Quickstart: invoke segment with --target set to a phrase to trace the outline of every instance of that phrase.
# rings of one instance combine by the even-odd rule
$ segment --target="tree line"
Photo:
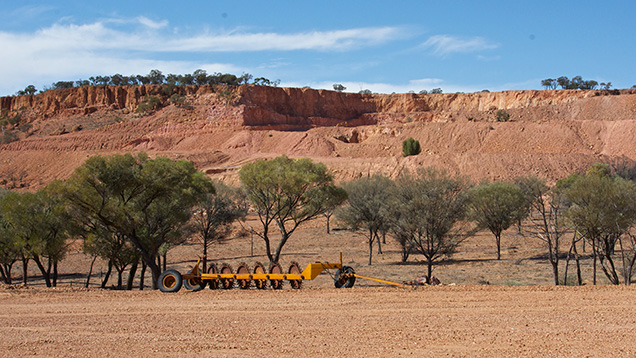
[[[560,87],[561,89],[580,90],[587,90],[599,88],[606,90],[611,89],[613,83],[609,82],[602,82],[600,83],[595,80],[585,80],[580,76],[576,76],[570,79],[566,76],[562,76],[555,79],[549,78],[541,80],[541,86],[545,89],[555,90]]]
[[[238,225],[244,233],[250,232],[263,240],[270,266],[277,265],[286,244],[301,225],[320,216],[327,218],[327,233],[332,215],[350,230],[365,232],[369,266],[375,252],[381,253],[388,236],[399,244],[402,263],[415,255],[423,256],[429,278],[435,265],[452,256],[462,242],[480,230],[488,230],[493,234],[496,259],[501,259],[502,232],[515,226],[523,238],[543,241],[555,285],[566,284],[571,264],[576,272],[576,284],[582,284],[580,260],[586,245],[590,247],[593,261],[593,284],[599,267],[612,284],[630,284],[636,255],[636,167],[624,166],[612,168],[605,164],[596,164],[583,174],[573,174],[549,187],[544,180],[530,176],[517,178],[511,182],[484,182],[474,185],[467,178],[432,168],[422,168],[414,172],[405,171],[395,180],[379,175],[364,177],[337,186],[325,165],[305,158],[293,159],[283,156],[270,160],[260,160],[243,166],[239,172],[241,188],[233,188],[211,180],[187,161],[158,157],[153,159],[142,153],[135,155],[92,156],[66,180],[53,182],[36,193],[0,192],[0,276],[4,282],[11,283],[14,263],[21,262],[23,283],[27,283],[27,266],[32,262],[37,266],[47,286],[55,286],[58,278],[58,263],[65,258],[72,237],[81,239],[83,251],[93,258],[85,281],[88,287],[95,260],[100,257],[109,264],[101,286],[105,287],[113,271],[117,274],[117,287],[131,289],[140,266],[140,289],[146,270],[150,270],[155,288],[157,279],[167,264],[166,255],[169,250],[187,240],[199,244],[205,273],[211,245],[227,238]],[[258,225],[254,228],[243,222],[249,207],[256,215]],[[124,272],[128,270],[128,281],[123,283]]]
[[[186,160],[175,161],[161,157],[150,159],[145,153],[134,155],[95,156],[90,158],[66,180],[52,182],[37,193],[0,191],[0,276],[5,283],[12,283],[12,267],[17,261],[22,263],[22,280],[27,283],[29,262],[35,262],[48,288],[56,286],[58,275],[58,263],[65,258],[72,237],[81,239],[83,251],[93,258],[85,281],[88,288],[94,262],[99,256],[109,264],[101,286],[105,287],[113,270],[117,272],[117,287],[131,289],[140,264],[140,288],[144,287],[143,281],[147,268],[151,271],[153,289],[162,270],[166,270],[166,252],[187,240],[197,241],[201,248],[205,272],[209,249],[212,244],[227,238],[232,231],[232,223],[244,218],[249,205],[255,210],[264,226],[260,229],[243,227],[259,235],[266,243],[266,253],[272,265],[277,264],[284,245],[299,225],[320,215],[331,216],[333,209],[343,201],[344,191],[333,184],[333,178],[324,165],[315,163],[308,159],[295,160],[285,157],[245,165],[240,172],[242,188],[232,188],[211,180]],[[277,241],[268,228],[274,222],[279,229],[281,238]],[[123,272],[128,269],[128,281],[123,284]]]
[[[58,81],[39,91],[41,93],[49,90],[91,86],[117,86],[140,85],[150,84],[159,85],[165,84],[175,86],[200,85],[226,85],[237,86],[245,84],[249,84],[271,86],[278,86],[280,80],[272,81],[263,77],[254,78],[251,74],[245,73],[240,76],[227,73],[218,73],[208,74],[206,70],[200,69],[195,70],[192,74],[170,74],[164,75],[159,69],[153,69],[146,75],[132,75],[128,76],[120,74],[101,76],[102,75],[88,77],[88,80],[82,79],[75,81]],[[37,88],[33,85],[28,85],[25,89],[17,92],[16,95],[32,95],[38,92]]]
[[[431,168],[423,168],[414,173],[405,172],[396,180],[377,175],[343,184],[348,196],[347,205],[336,212],[337,217],[352,228],[366,230],[370,265],[376,243],[378,254],[382,252],[381,246],[387,234],[395,238],[401,248],[402,261],[406,262],[413,253],[424,256],[429,278],[435,264],[453,255],[459,244],[479,230],[488,230],[494,235],[497,260],[501,258],[501,233],[515,225],[524,238],[533,238],[544,243],[547,260],[550,264],[555,285],[567,284],[570,261],[574,262],[576,273],[576,284],[582,284],[580,253],[586,244],[591,246],[593,263],[593,283],[597,284],[597,271],[599,267],[612,284],[631,284],[636,252],[636,167],[624,165],[612,169],[606,164],[595,164],[584,174],[574,174],[558,181],[550,188],[543,179],[530,176],[516,178],[513,182],[484,182],[474,186],[465,178]],[[564,276],[560,276],[560,261],[565,256]],[[570,247],[562,252],[564,246]]]

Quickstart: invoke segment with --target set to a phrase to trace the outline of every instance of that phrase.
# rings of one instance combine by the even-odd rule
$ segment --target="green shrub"
[[[174,93],[169,99],[169,102],[173,104],[178,107],[182,106],[185,102],[185,96],[178,94]]]
[[[505,122],[509,121],[510,117],[510,114],[506,111],[501,109],[496,112],[496,120],[499,122]]]
[[[4,131],[4,132],[0,138],[0,144],[7,144],[18,140],[19,139],[17,135],[14,131]]]
[[[136,111],[138,113],[145,113],[143,114],[149,113],[160,108],[161,106],[161,101],[158,97],[154,96],[145,96],[144,98],[139,104]]]
[[[401,154],[405,157],[419,154],[421,151],[420,143],[416,140],[411,137],[403,141],[402,147],[403,153]]]

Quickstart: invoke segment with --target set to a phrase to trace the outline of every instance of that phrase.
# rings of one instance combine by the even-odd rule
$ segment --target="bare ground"
[[[210,291],[167,294],[147,291],[139,292],[51,290],[22,290],[0,293],[0,299],[3,309],[0,315],[1,357],[27,356],[70,357],[99,356],[182,356],[254,357],[273,356],[286,357],[311,356],[416,356],[527,357],[534,356],[557,357],[630,357],[636,355],[636,307],[633,302],[636,289],[621,287],[587,287],[573,288],[531,287],[439,286],[409,290],[394,288],[313,289],[297,291]]]

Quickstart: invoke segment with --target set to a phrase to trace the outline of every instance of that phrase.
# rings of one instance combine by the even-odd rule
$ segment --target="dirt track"
[[[69,357],[100,356],[220,356],[224,357],[311,356],[459,356],[625,357],[636,355],[636,289],[623,287],[589,287],[573,288],[527,287],[447,286],[421,288],[415,291],[396,288],[357,287],[349,290],[317,289],[270,291],[211,291],[164,294],[157,292],[88,291],[25,289],[0,291],[0,357],[32,356]]]

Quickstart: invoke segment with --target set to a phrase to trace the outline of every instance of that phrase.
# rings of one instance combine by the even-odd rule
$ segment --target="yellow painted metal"
[[[182,276],[184,280],[195,279],[205,280],[220,279],[251,280],[313,280],[323,271],[327,269],[339,269],[343,268],[342,255],[340,252],[338,263],[322,262],[317,262],[308,264],[301,274],[269,274],[265,273],[261,274],[218,274],[202,273],[199,269],[201,259],[199,258],[197,262],[193,267],[191,271]],[[385,280],[369,277],[356,274],[352,274],[354,277],[400,287],[410,287],[402,284]]]
[[[200,272],[199,267],[201,259],[199,259],[190,272],[187,273],[182,276],[184,280],[191,279],[211,280],[212,279],[234,279],[239,280],[243,279],[256,280],[314,280],[324,269],[338,269],[342,268],[342,253],[340,253],[340,262],[338,263],[321,262],[311,263],[299,274],[265,274],[213,274]]]
[[[353,274],[354,277],[378,282],[396,286],[403,287],[410,287],[399,283],[388,281],[380,279],[368,277],[356,274]]]

